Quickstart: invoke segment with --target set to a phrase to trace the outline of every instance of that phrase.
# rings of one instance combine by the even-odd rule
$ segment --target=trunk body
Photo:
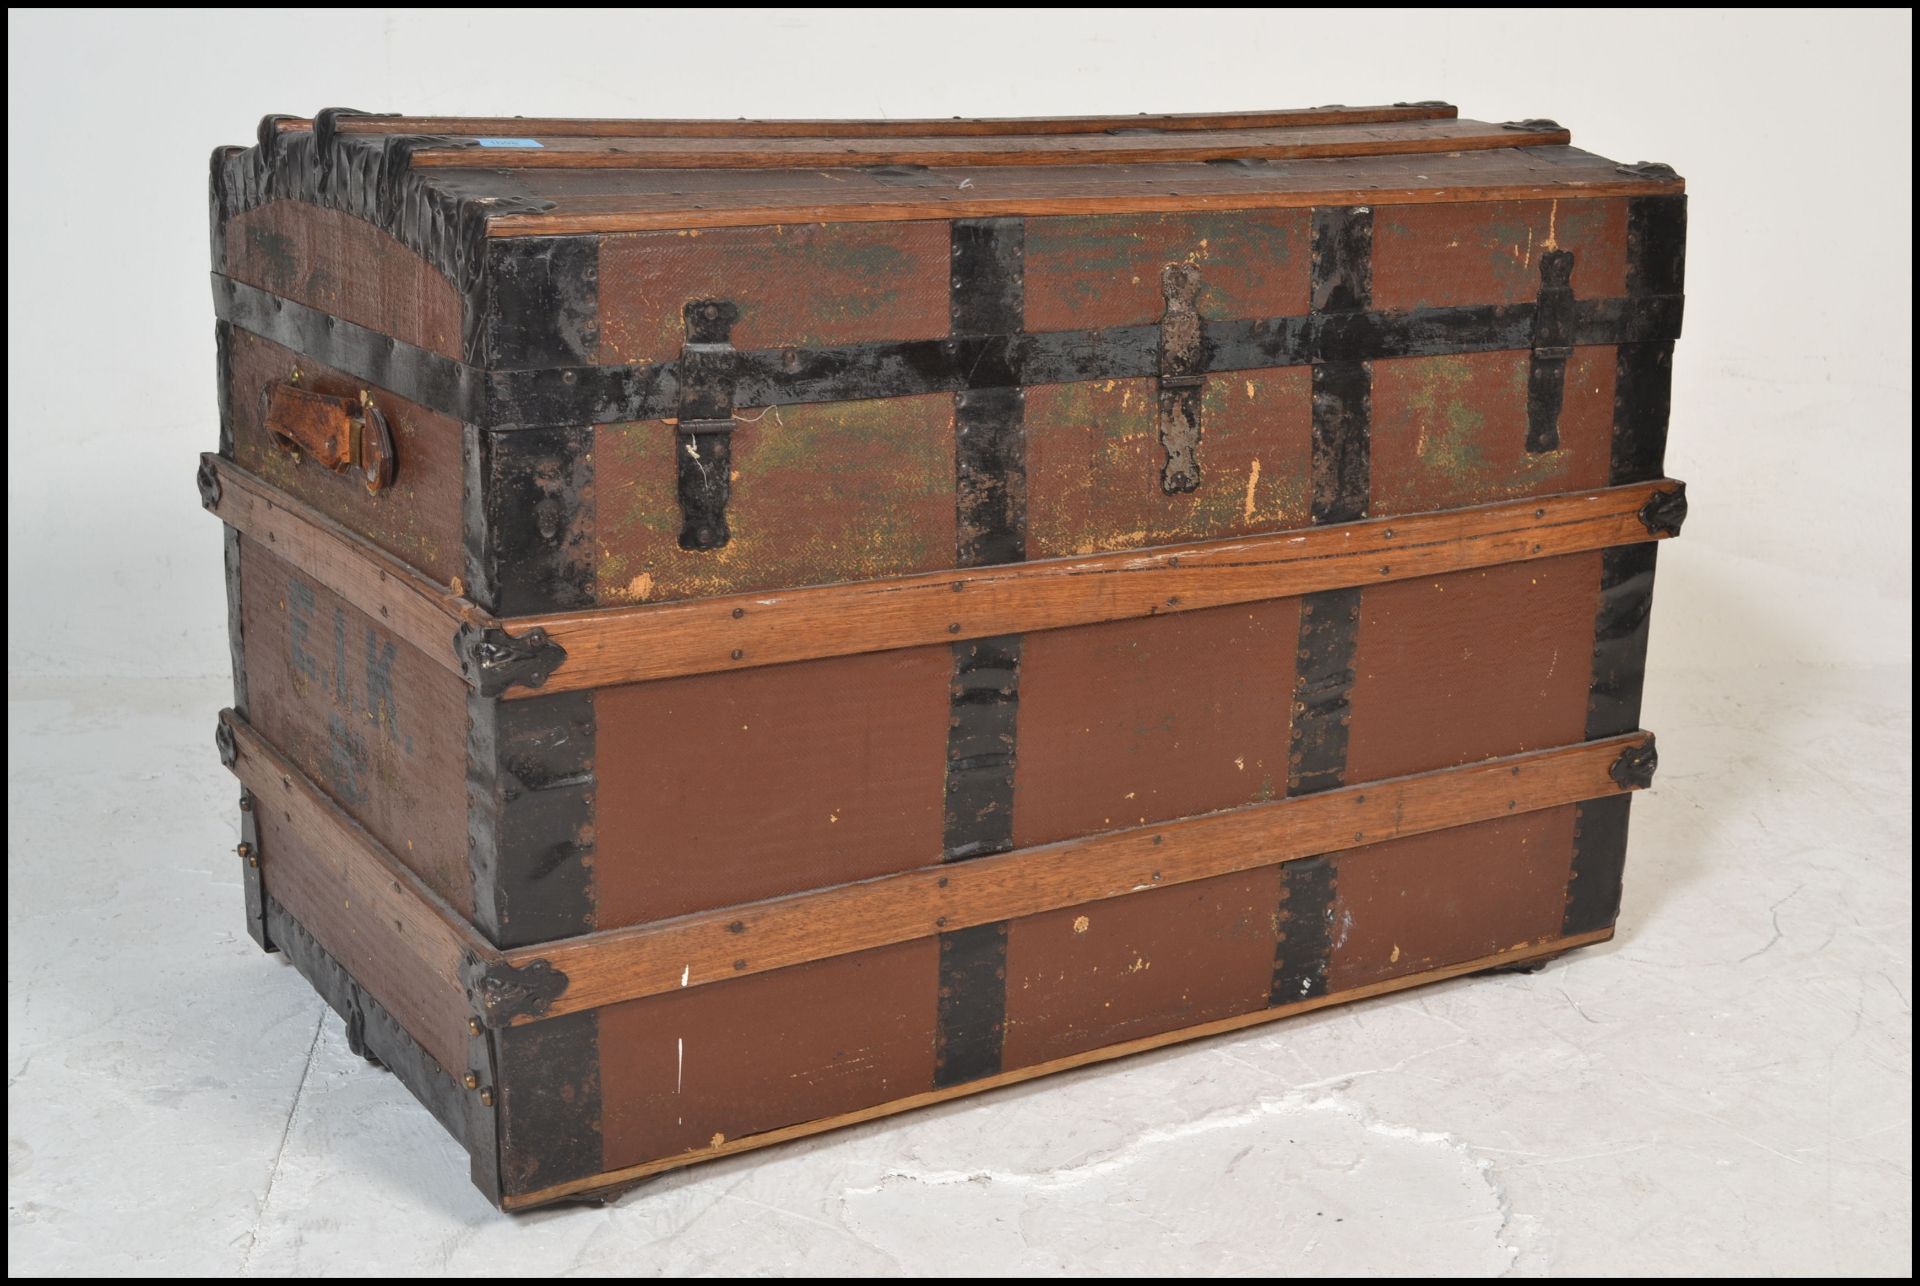
[[[342,1011],[358,1047],[393,1069],[467,1146],[482,1190],[512,1209],[620,1185],[659,1170],[1133,1051],[1457,974],[1532,962],[1610,936],[1619,901],[1629,796],[1653,771],[1639,707],[1656,540],[1677,533],[1685,496],[1662,472],[1671,356],[1680,318],[1686,198],[1671,171],[1578,153],[1551,121],[1487,126],[1416,104],[1211,117],[922,122],[468,121],[367,116],[268,117],[256,147],[216,152],[212,199],[222,438],[201,469],[202,498],[226,524],[236,697],[219,739],[244,788],[249,926]]]

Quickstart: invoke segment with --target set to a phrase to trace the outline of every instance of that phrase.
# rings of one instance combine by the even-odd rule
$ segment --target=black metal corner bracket
[[[1609,775],[1616,784],[1627,790],[1645,789],[1651,785],[1659,761],[1654,740],[1650,735],[1646,740],[1624,748],[1609,769]]]
[[[1565,128],[1557,122],[1548,118],[1530,118],[1521,120],[1511,121],[1502,123],[1502,128],[1519,132],[1538,133],[1559,132]]]
[[[238,747],[232,727],[224,719],[216,722],[215,741],[223,767],[231,769],[236,765],[238,754]]]
[[[731,436],[736,425],[733,406],[738,357],[729,337],[740,311],[731,301],[708,299],[688,302],[683,310],[686,337],[678,367],[679,399],[676,448],[678,491],[683,521],[678,543],[682,549],[707,551],[721,548],[731,540],[726,511],[730,494]]]
[[[1673,488],[1655,491],[1641,508],[1638,517],[1651,535],[1678,536],[1688,512],[1684,484],[1676,484]]]
[[[1575,300],[1571,279],[1575,258],[1573,252],[1559,249],[1543,252],[1540,261],[1541,282],[1534,315],[1529,371],[1527,451],[1536,455],[1557,450],[1560,445],[1559,423],[1564,400],[1566,366],[1572,354],[1575,317]]]
[[[1197,265],[1183,261],[1166,264],[1162,272],[1161,284],[1165,306],[1159,329],[1159,438],[1166,455],[1161,480],[1163,490],[1170,495],[1193,492],[1200,486],[1200,465],[1197,454],[1201,436],[1201,404],[1205,365],[1203,330],[1196,305],[1201,279]]]
[[[468,623],[461,625],[454,635],[453,644],[462,674],[474,685],[481,696],[494,697],[516,684],[537,688],[567,658],[564,648],[550,640],[543,629],[536,628],[516,637],[500,626],[479,627]]]
[[[536,1018],[546,1013],[553,1003],[567,988],[569,977],[546,960],[538,958],[523,966],[516,966],[502,960],[488,961],[470,952],[462,963],[462,977],[472,1009],[488,1027],[503,1027],[520,1018]]]
[[[203,507],[210,511],[216,510],[222,496],[222,487],[218,473],[211,460],[203,458],[197,469],[196,480]]]

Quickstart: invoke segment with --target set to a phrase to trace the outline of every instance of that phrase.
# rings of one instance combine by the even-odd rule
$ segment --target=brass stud
[[[480,1101],[484,1107],[492,1107],[494,1103],[494,1095],[492,1089],[488,1088],[481,1091],[479,1095]]]
[[[479,1018],[475,1017],[468,1020],[468,1029],[471,1035],[477,1036],[481,1035],[484,1029],[482,1022]]]
[[[479,1078],[474,1072],[467,1072],[463,1078],[463,1084],[468,1090],[473,1090],[479,1088]]]

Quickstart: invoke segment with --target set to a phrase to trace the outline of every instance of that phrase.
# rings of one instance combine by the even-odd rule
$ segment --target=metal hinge
[[[736,425],[733,404],[738,357],[729,337],[739,314],[737,306],[728,300],[709,299],[691,301],[684,308],[685,341],[678,366],[679,406],[676,434],[678,494],[683,521],[678,543],[685,550],[714,550],[727,545],[731,535],[726,512],[730,494],[732,434]]]
[[[1571,280],[1575,257],[1570,250],[1548,250],[1540,256],[1541,283],[1535,306],[1529,373],[1527,451],[1536,454],[1558,450],[1560,445],[1559,423],[1564,402],[1566,364],[1571,357],[1575,318],[1575,300]]]
[[[1161,277],[1165,307],[1160,323],[1159,366],[1159,437],[1166,456],[1160,482],[1167,495],[1195,492],[1200,484],[1200,465],[1197,454],[1201,436],[1201,406],[1205,361],[1203,329],[1197,310],[1197,296],[1202,282],[1198,267],[1185,261],[1166,264]]]

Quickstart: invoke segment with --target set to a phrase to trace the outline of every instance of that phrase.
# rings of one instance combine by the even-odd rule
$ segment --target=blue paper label
[[[477,138],[477,142],[480,147],[487,148],[542,148],[543,144],[537,140],[528,138]]]

